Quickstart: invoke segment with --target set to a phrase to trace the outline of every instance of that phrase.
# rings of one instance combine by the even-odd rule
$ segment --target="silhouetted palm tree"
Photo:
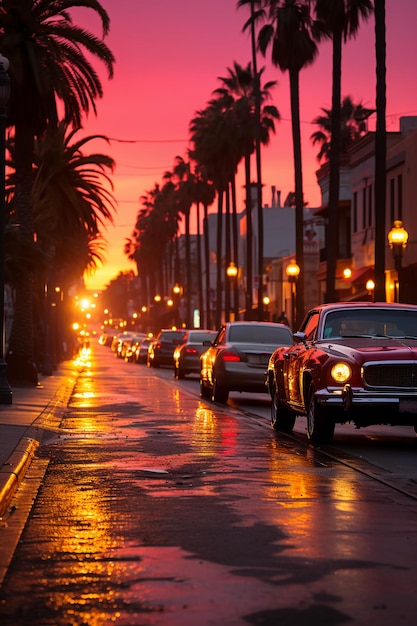
[[[367,120],[376,110],[363,107],[362,103],[354,103],[350,96],[346,96],[342,101],[341,110],[341,125],[340,136],[341,140],[340,147],[341,154],[346,154],[349,146],[352,142],[364,135],[367,131]],[[311,138],[313,145],[320,144],[320,150],[317,156],[319,162],[323,160],[329,161],[330,155],[330,151],[332,127],[332,112],[330,109],[322,108],[322,114],[313,119],[313,123],[320,128],[312,134]]]
[[[34,246],[34,233],[31,200],[33,142],[48,126],[57,124],[57,99],[63,104],[65,119],[80,127],[82,114],[91,110],[95,111],[95,99],[102,96],[101,82],[89,59],[90,54],[104,63],[111,77],[114,59],[111,52],[102,40],[75,24],[70,17],[70,9],[74,7],[85,7],[95,12],[101,20],[104,37],[109,29],[109,16],[97,0],[3,0],[0,6],[0,49],[9,60],[12,91],[9,113],[9,124],[15,128],[16,203],[15,222],[19,224],[19,241],[22,250],[28,250]],[[21,277],[16,290],[16,306],[13,326],[10,338],[8,359],[10,377],[19,382],[31,384],[37,384],[37,374],[33,364],[33,272],[25,272]]]
[[[314,0],[314,4],[318,25],[316,32],[318,39],[325,37],[331,39],[333,47],[332,86],[332,126],[329,169],[329,198],[328,202],[326,248],[327,252],[326,301],[330,302],[336,299],[335,285],[336,267],[338,252],[338,212],[339,190],[339,176],[341,145],[341,83],[342,61],[342,42],[357,34],[361,19],[367,19],[372,11],[372,0]]]
[[[267,19],[268,23],[261,28],[258,37],[258,45],[264,56],[270,47],[272,63],[284,72],[289,71],[291,109],[295,180],[295,199],[296,261],[300,268],[300,273],[297,284],[296,299],[297,324],[301,321],[304,314],[304,264],[303,209],[304,205],[303,192],[299,94],[299,76],[302,69],[313,63],[318,51],[316,43],[313,38],[312,33],[314,24],[310,14],[310,2],[291,0],[269,0],[262,3],[268,8],[267,12],[261,10],[255,15],[256,19]]]
[[[253,75],[251,63],[244,67],[235,62],[233,68],[228,68],[228,76],[219,78],[223,85],[213,92],[223,104],[225,110],[229,109],[233,111],[239,133],[239,146],[245,165],[246,210],[247,240],[246,244],[247,276],[246,309],[249,315],[252,309],[253,264],[252,255],[253,244],[252,227],[251,161],[251,155],[256,152],[257,138],[264,146],[269,144],[271,133],[275,131],[275,120],[280,120],[280,114],[274,105],[265,103],[271,100],[271,89],[276,86],[276,81],[270,81],[264,84],[259,93],[258,92],[264,68],[260,71],[258,76]],[[262,208],[258,205],[258,272],[262,289],[263,259],[263,248],[262,239],[263,231]],[[260,306],[258,296],[258,307],[262,312],[262,297]],[[258,99],[261,106],[260,112],[258,114]],[[234,261],[238,266],[238,260],[236,255]]]

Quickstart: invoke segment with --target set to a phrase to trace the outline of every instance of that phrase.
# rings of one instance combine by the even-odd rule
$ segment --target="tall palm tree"
[[[223,201],[228,188],[229,182],[234,176],[241,156],[238,147],[238,135],[232,111],[225,109],[221,100],[214,99],[210,101],[205,109],[197,112],[196,116],[190,121],[190,130],[192,147],[190,151],[190,157],[197,163],[204,167],[208,177],[215,185],[218,203],[217,214],[216,269],[216,313],[215,326],[219,327],[221,322],[222,300],[222,286],[224,278],[222,274],[222,249]]]
[[[352,142],[361,137],[367,132],[367,120],[375,111],[375,109],[370,109],[363,106],[361,102],[355,103],[349,95],[343,98],[341,106],[341,113],[340,148],[341,154],[346,154],[349,146]],[[324,160],[329,162],[332,130],[332,112],[330,109],[322,108],[322,113],[313,119],[313,124],[317,125],[318,129],[310,137],[312,141],[313,145],[320,144],[320,149],[316,159],[320,162]]]
[[[386,207],[386,61],[385,8],[385,0],[374,0],[375,25],[376,73],[376,122],[375,145],[375,207],[378,207],[378,213],[375,217],[375,284],[374,297],[375,301],[386,301],[385,281]]]
[[[234,61],[233,69],[228,68],[228,76],[219,78],[222,84],[214,93],[226,110],[233,111],[236,125],[239,135],[239,148],[245,164],[246,213],[247,239],[246,243],[247,277],[246,311],[250,314],[252,307],[253,261],[252,256],[253,243],[252,228],[251,160],[251,155],[257,152],[258,138],[261,145],[269,145],[271,133],[275,132],[275,121],[281,118],[278,110],[273,104],[266,104],[272,99],[271,90],[276,86],[276,81],[268,81],[260,88],[264,67],[255,75],[249,62],[245,68]],[[260,280],[260,285],[262,288],[263,258],[263,244],[262,195],[258,201],[258,272]],[[260,180],[260,160],[257,154],[257,179]],[[262,301],[260,305],[258,293],[258,307],[261,313]],[[238,260],[236,256],[233,261],[237,264]],[[258,100],[261,105],[258,113]],[[257,186],[259,197],[259,184]]]
[[[341,145],[341,83],[342,61],[342,42],[357,35],[361,19],[367,19],[372,11],[372,0],[314,0],[315,11],[318,22],[316,33],[319,40],[324,37],[331,39],[333,48],[332,73],[332,129],[330,147],[329,178],[329,192],[326,246],[327,252],[326,301],[330,302],[336,299],[335,285],[336,267],[338,252],[338,224],[339,176]]]
[[[14,126],[15,139],[16,203],[15,222],[19,224],[20,249],[31,249],[34,245],[33,216],[31,202],[33,142],[48,126],[57,124],[57,99],[62,103],[65,121],[70,121],[76,126],[81,126],[82,114],[95,109],[95,99],[102,96],[102,83],[90,61],[89,54],[104,63],[111,78],[113,71],[114,57],[105,42],[72,22],[70,8],[79,6],[93,10],[101,20],[104,38],[109,29],[109,16],[97,0],[3,0],[0,6],[0,49],[9,60],[12,91],[10,106],[9,124]],[[33,272],[26,272],[21,278],[16,289],[16,308],[9,346],[8,363],[10,380],[30,384],[37,384],[37,373],[33,363],[34,346],[33,319]]]
[[[296,306],[297,324],[301,321],[304,314],[304,265],[303,210],[304,204],[303,191],[300,116],[299,78],[302,69],[313,63],[318,52],[317,45],[312,35],[314,24],[310,14],[310,1],[294,0],[266,0],[262,3],[268,8],[267,12],[260,10],[255,15],[256,19],[267,19],[268,23],[261,27],[258,37],[258,44],[261,51],[265,56],[267,48],[271,48],[271,58],[274,65],[289,73],[290,89],[292,130],[295,179],[295,219],[296,241],[296,261],[300,268],[300,273],[298,278],[296,296]]]
[[[112,222],[115,202],[111,192],[112,183],[108,173],[113,170],[113,159],[101,153],[85,154],[85,148],[89,142],[99,139],[107,141],[106,137],[95,135],[77,139],[76,134],[81,129],[71,129],[66,122],[60,122],[56,128],[50,128],[34,143],[34,157],[32,201],[38,256],[34,258],[40,294],[46,294],[49,299],[49,283],[60,286],[62,299],[66,296],[69,286],[79,281],[84,273],[92,271],[103,260],[104,242],[101,232],[107,224]],[[35,307],[35,316],[41,329],[48,335],[49,315],[42,315],[50,310],[50,306]],[[16,174],[13,170],[8,178],[8,188],[13,206]],[[35,350],[36,363],[43,365],[42,373],[51,374],[52,360],[45,367]],[[14,154],[13,145],[10,153]]]

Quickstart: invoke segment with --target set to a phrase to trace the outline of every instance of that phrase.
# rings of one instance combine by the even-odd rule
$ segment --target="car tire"
[[[314,443],[330,443],[333,439],[335,424],[318,403],[315,397],[315,392],[314,388],[310,388],[308,397],[307,416],[307,437]]]
[[[201,379],[200,380],[200,394],[201,398],[209,400],[211,399],[211,392]]]
[[[185,374],[184,370],[179,367],[177,369],[177,379],[179,379],[180,380],[185,378]]]
[[[271,424],[274,430],[286,433],[291,433],[295,424],[296,415],[288,409],[284,408],[278,399],[275,384],[271,387]]]
[[[215,402],[223,404],[227,403],[229,393],[228,389],[223,386],[219,384],[219,383],[216,378],[214,381],[212,393],[212,401]]]

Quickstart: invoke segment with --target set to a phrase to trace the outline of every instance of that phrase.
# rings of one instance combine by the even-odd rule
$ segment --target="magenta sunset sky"
[[[97,148],[115,158],[114,193],[119,206],[114,225],[107,230],[108,249],[106,265],[87,281],[87,288],[101,289],[121,271],[135,269],[123,254],[124,242],[131,234],[140,205],[140,197],[162,180],[163,172],[172,169],[176,155],[187,157],[189,123],[197,110],[204,108],[214,89],[218,87],[218,77],[226,75],[234,61],[245,66],[251,58],[249,37],[241,31],[248,16],[247,9],[236,9],[236,0],[152,0],[101,0],[111,19],[111,31],[106,41],[116,57],[115,76],[110,82],[103,76],[104,97],[98,104],[98,118],[91,117],[84,125],[86,134],[101,133],[111,138],[110,146],[101,141]],[[386,0],[387,54],[387,131],[398,131],[400,115],[417,115],[417,0]],[[304,194],[310,207],[320,206],[320,194],[315,175],[318,165],[316,160],[317,148],[311,145],[310,136],[315,129],[311,122],[323,107],[331,107],[331,45],[327,43],[320,47],[319,55],[314,65],[303,72],[300,79]],[[271,184],[281,191],[283,199],[293,188],[293,166],[288,77],[260,56],[258,61],[259,67],[265,66],[264,80],[277,80],[278,84],[273,93],[273,101],[282,117],[269,146],[263,152],[264,201],[269,203]],[[343,53],[342,93],[372,109],[375,101],[374,23],[373,19],[363,25],[357,38],[345,45]],[[82,12],[82,22],[98,35],[98,25],[90,15]],[[374,130],[374,115],[370,120],[369,129]],[[241,174],[237,185],[244,185]]]

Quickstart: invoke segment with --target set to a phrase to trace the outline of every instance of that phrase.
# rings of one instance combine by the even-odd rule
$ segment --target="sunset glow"
[[[104,98],[97,103],[98,118],[90,117],[84,125],[86,134],[100,133],[110,138],[110,145],[102,141],[97,148],[115,158],[114,193],[119,208],[113,225],[105,233],[108,244],[106,265],[85,281],[89,289],[102,289],[121,271],[136,270],[123,253],[124,243],[131,235],[142,196],[160,182],[165,171],[172,170],[175,156],[187,157],[189,123],[197,111],[204,108],[212,93],[219,86],[218,77],[226,75],[233,62],[247,64],[251,58],[249,36],[241,30],[248,16],[248,9],[236,9],[237,0],[213,0],[209,3],[192,0],[155,0],[151,4],[134,0],[101,0],[111,19],[110,35],[106,40],[116,58],[114,79],[109,82],[103,73]],[[398,131],[400,116],[417,114],[417,84],[414,65],[417,54],[417,39],[414,32],[417,21],[417,3],[413,0],[386,0],[387,56],[387,131]],[[303,71],[300,78],[304,195],[309,207],[320,206],[320,194],[315,175],[318,165],[316,158],[318,148],[311,145],[310,136],[316,128],[311,123],[322,107],[331,108],[331,44],[320,44],[319,56],[313,66]],[[264,80],[277,80],[273,101],[282,118],[269,146],[262,151],[264,203],[271,203],[271,185],[281,191],[282,202],[294,187],[290,105],[288,77],[259,55],[258,64],[265,67]],[[345,45],[343,52],[342,93],[370,108],[375,107],[375,72],[374,23],[372,19],[361,27],[358,37]],[[96,32],[98,27],[86,11],[75,14],[79,22]],[[239,172],[237,183],[241,211],[243,207],[243,172]],[[374,114],[369,121],[369,131],[375,128]]]

